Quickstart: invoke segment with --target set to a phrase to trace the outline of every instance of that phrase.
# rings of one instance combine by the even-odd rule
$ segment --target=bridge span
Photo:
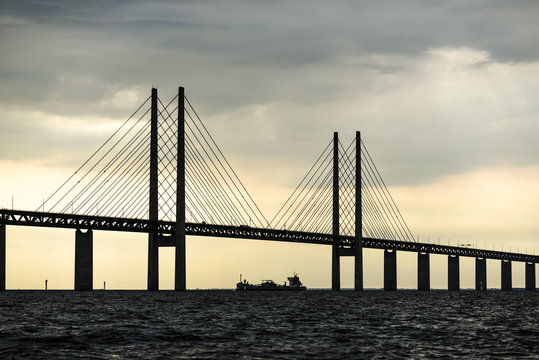
[[[384,279],[385,289],[390,290],[396,287],[396,257],[392,254],[397,251],[414,252],[418,254],[418,278],[422,279],[421,290],[430,290],[430,281],[426,282],[425,278],[430,278],[429,263],[429,254],[446,255],[454,259],[448,274],[454,290],[458,290],[455,279],[458,275],[458,257],[471,257],[476,259],[476,290],[486,289],[486,259],[499,260],[507,264],[516,261],[526,263],[526,290],[535,289],[535,264],[539,262],[539,256],[534,255],[427,243],[390,240],[364,237],[362,241],[362,248],[380,249],[385,251],[385,268]],[[78,231],[87,230],[147,233],[157,230],[159,234],[157,247],[175,247],[176,223],[169,221],[152,222],[144,219],[135,219],[55,213],[48,213],[32,211],[0,209],[0,245],[5,249],[5,230],[6,225],[73,229]],[[199,236],[303,243],[325,245],[334,245],[334,235],[286,230],[258,228],[246,226],[231,226],[200,223],[185,223],[185,234],[191,236]],[[339,256],[355,256],[355,243],[353,236],[339,235]],[[92,245],[93,235],[90,235],[86,246],[79,251],[75,271],[78,275],[83,270],[84,257],[93,251]],[[506,265],[502,269],[502,280],[505,273],[505,289],[510,289],[510,267]],[[1,262],[0,283],[5,284],[5,250]],[[82,235],[77,235],[78,240]],[[89,263],[90,268],[94,267]]]
[[[476,291],[487,290],[486,260],[501,260],[502,290],[512,290],[512,262],[525,262],[526,291],[536,290],[536,266],[539,256],[527,254],[416,242],[357,131],[354,141],[344,147],[336,133],[290,197],[271,220],[266,219],[203,123],[180,87],[177,96],[165,106],[157,96],[157,89],[152,89],[151,95],[119,129],[65,182],[35,211],[0,209],[0,290],[6,289],[6,226],[23,226],[75,229],[75,290],[93,290],[93,230],[148,233],[148,290],[158,290],[158,247],[175,247],[175,290],[186,290],[185,236],[199,236],[304,243],[332,246],[332,290],[340,290],[340,257],[354,256],[354,290],[363,291],[363,248],[384,249],[384,290],[397,290],[397,251],[417,252],[418,290],[430,290],[430,254],[448,255],[448,290],[460,290],[459,257],[475,257]],[[152,105],[144,111],[147,102]]]

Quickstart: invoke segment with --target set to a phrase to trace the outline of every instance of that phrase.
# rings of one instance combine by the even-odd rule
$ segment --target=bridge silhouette
[[[234,170],[180,87],[176,96],[166,104],[159,99],[157,89],[152,89],[151,94],[123,124],[55,191],[35,211],[0,209],[0,290],[6,290],[6,227],[10,225],[47,227],[75,229],[75,290],[93,290],[93,230],[148,233],[148,290],[158,290],[158,247],[175,247],[174,290],[186,290],[186,236],[206,236],[319,244],[332,247],[332,290],[340,290],[340,258],[345,255],[354,257],[354,290],[363,290],[363,248],[384,249],[384,290],[397,290],[396,251],[416,252],[418,256],[418,290],[430,290],[430,254],[448,255],[448,290],[460,290],[459,261],[460,256],[475,258],[476,291],[487,290],[486,259],[501,260],[501,290],[512,290],[512,261],[525,262],[525,288],[531,291],[536,289],[535,267],[539,257],[534,255],[418,242],[414,238],[381,176],[358,131],[350,144],[343,145],[336,133],[296,188],[273,218],[266,218]]]

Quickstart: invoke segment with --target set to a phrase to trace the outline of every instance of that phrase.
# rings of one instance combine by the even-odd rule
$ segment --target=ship
[[[245,279],[242,280],[242,276],[240,273],[240,282],[238,282],[236,287],[236,291],[302,291],[306,290],[306,286],[303,285],[300,280],[298,275],[294,272],[293,276],[287,278],[288,280],[288,285],[286,281],[282,285],[276,283],[272,280],[264,280],[259,284],[251,284]]]

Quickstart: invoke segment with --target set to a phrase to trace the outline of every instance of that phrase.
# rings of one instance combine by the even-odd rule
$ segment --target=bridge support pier
[[[501,287],[502,291],[511,291],[512,289],[512,273],[511,271],[512,269],[510,260],[502,260],[501,265]]]
[[[418,252],[418,291],[426,291],[430,290],[430,256],[429,252],[425,253]]]
[[[0,291],[5,291],[6,287],[6,225],[1,223],[0,224]]]
[[[363,256],[362,239],[356,239],[354,253],[355,251],[354,266],[354,291],[363,291]]]
[[[395,250],[390,251],[386,249],[384,251],[384,290],[389,291],[393,291],[397,290],[397,274],[396,257],[397,251]]]
[[[486,262],[486,258],[480,258],[476,257],[475,260],[475,287],[476,291],[486,291],[487,289],[487,285]]]
[[[459,291],[460,289],[459,265],[459,256],[457,255],[448,255],[448,290],[453,291]]]
[[[526,262],[525,265],[525,287],[526,291],[535,291],[536,289],[536,280],[535,263]]]
[[[148,271],[147,286],[147,290],[153,291],[158,290],[159,284],[159,250],[157,234],[155,233],[149,233],[148,250]]]
[[[77,229],[75,239],[75,280],[74,289],[77,291],[86,291],[93,290],[93,232],[90,228],[85,234],[79,229]]]
[[[339,245],[333,243],[332,248],[332,290],[336,291],[340,290],[340,260]]]

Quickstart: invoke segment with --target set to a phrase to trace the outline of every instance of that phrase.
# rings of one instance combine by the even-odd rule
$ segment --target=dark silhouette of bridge
[[[352,142],[346,146],[341,143],[336,133],[297,187],[273,218],[269,221],[260,210],[180,87],[177,95],[167,104],[162,103],[156,89],[105,143],[35,211],[0,209],[0,290],[5,290],[6,266],[6,226],[11,225],[65,228],[75,229],[75,290],[93,290],[93,230],[148,233],[148,290],[158,290],[158,248],[166,246],[175,248],[175,290],[186,290],[186,262],[185,239],[187,235],[253,239],[318,244],[332,246],[332,290],[340,290],[340,257],[354,256],[354,290],[363,290],[363,248],[384,249],[384,290],[397,290],[396,252],[401,251],[416,252],[418,256],[418,290],[430,290],[430,254],[448,255],[448,290],[460,290],[459,257],[475,257],[476,290],[482,291],[487,289],[486,259],[501,260],[502,290],[512,290],[511,265],[513,261],[525,262],[526,290],[536,290],[535,265],[539,260],[535,255],[416,242],[358,132]]]

